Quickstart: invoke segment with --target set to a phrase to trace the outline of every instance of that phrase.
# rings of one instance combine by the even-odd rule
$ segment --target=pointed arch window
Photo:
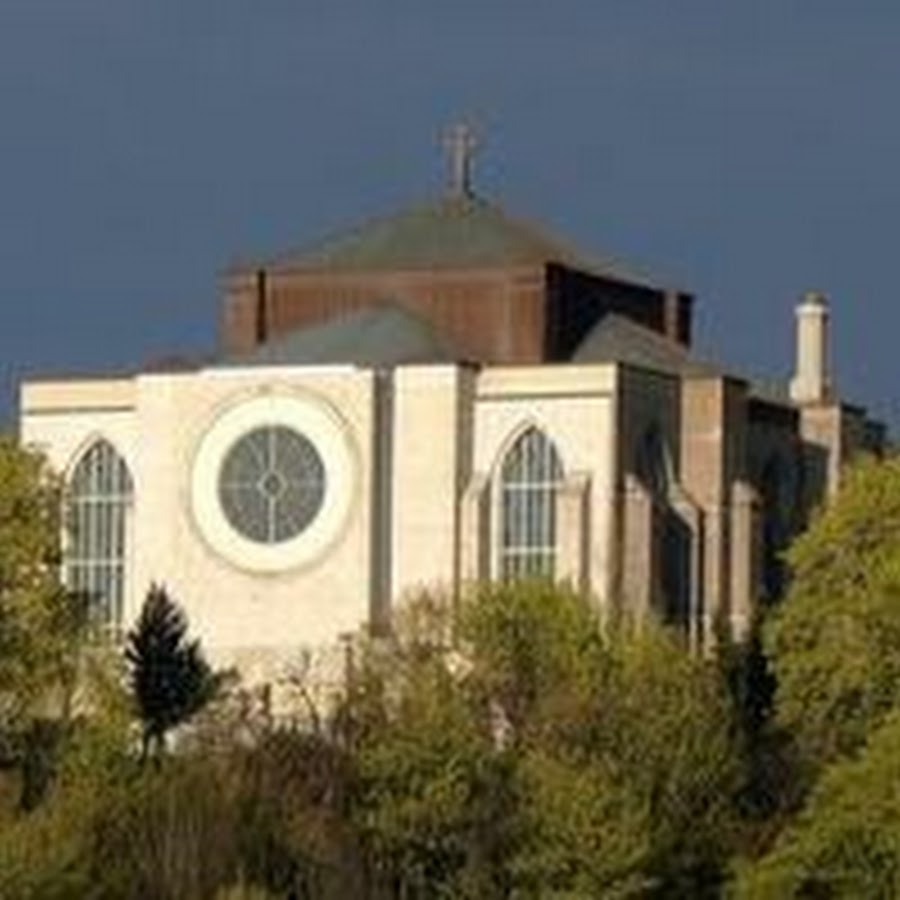
[[[69,531],[65,565],[65,579],[68,587],[87,598],[92,618],[99,626],[115,629],[122,624],[125,590],[128,523],[127,519],[132,500],[133,484],[127,465],[109,442],[100,439],[88,448],[75,467],[68,485],[68,521]]]
[[[563,470],[554,443],[537,428],[530,428],[522,434],[508,452],[502,464],[500,491],[500,576],[505,579],[533,577],[554,577],[557,552],[557,496],[563,480]]]

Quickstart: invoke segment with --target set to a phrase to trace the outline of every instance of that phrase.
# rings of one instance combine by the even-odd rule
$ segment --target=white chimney
[[[830,368],[829,329],[829,313],[827,301],[823,294],[816,292],[807,292],[796,308],[796,350],[795,373],[790,384],[790,397],[796,404],[819,404],[829,402],[832,398],[832,386]]]

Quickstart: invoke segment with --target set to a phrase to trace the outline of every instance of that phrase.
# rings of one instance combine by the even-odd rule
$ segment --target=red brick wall
[[[544,289],[543,266],[512,269],[441,272],[339,273],[299,271],[267,273],[260,289],[260,279],[253,273],[236,273],[228,278],[223,310],[222,335],[225,352],[242,353],[254,347],[261,333],[272,337],[380,302],[388,301],[409,309],[428,321],[467,359],[504,363],[532,362],[542,360],[544,325]]]
[[[227,353],[245,353],[261,341],[387,300],[409,309],[434,326],[465,359],[489,363],[525,363],[568,359],[593,325],[609,312],[617,312],[687,344],[690,336],[690,297],[611,281],[556,265],[537,264],[530,266],[476,270],[341,273],[307,270],[234,273],[227,280],[222,323],[222,342]]]

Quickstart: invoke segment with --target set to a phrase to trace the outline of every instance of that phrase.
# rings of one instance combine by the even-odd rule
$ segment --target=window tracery
[[[557,552],[557,497],[563,478],[563,469],[554,444],[544,433],[535,428],[528,428],[511,447],[502,463],[500,483],[500,542],[499,573],[501,578],[554,577]]]
[[[118,628],[122,622],[125,592],[128,527],[127,517],[132,502],[133,482],[126,463],[109,442],[101,439],[92,444],[80,459],[73,472],[68,484],[68,538],[65,559],[65,580],[68,588],[86,598],[92,620],[101,627]]]

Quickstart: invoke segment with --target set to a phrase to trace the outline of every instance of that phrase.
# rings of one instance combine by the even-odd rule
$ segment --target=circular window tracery
[[[344,533],[359,487],[359,456],[351,431],[342,415],[317,395],[299,390],[278,390],[253,395],[241,394],[206,425],[196,445],[189,477],[189,496],[193,521],[210,549],[240,570],[257,573],[278,573],[312,564]]]
[[[229,524],[242,536],[258,544],[279,544],[297,537],[309,527],[322,509],[326,484],[325,468],[318,452],[309,439],[295,430],[282,425],[266,425],[249,431],[236,440],[223,459],[218,480],[218,495],[222,510]]]

